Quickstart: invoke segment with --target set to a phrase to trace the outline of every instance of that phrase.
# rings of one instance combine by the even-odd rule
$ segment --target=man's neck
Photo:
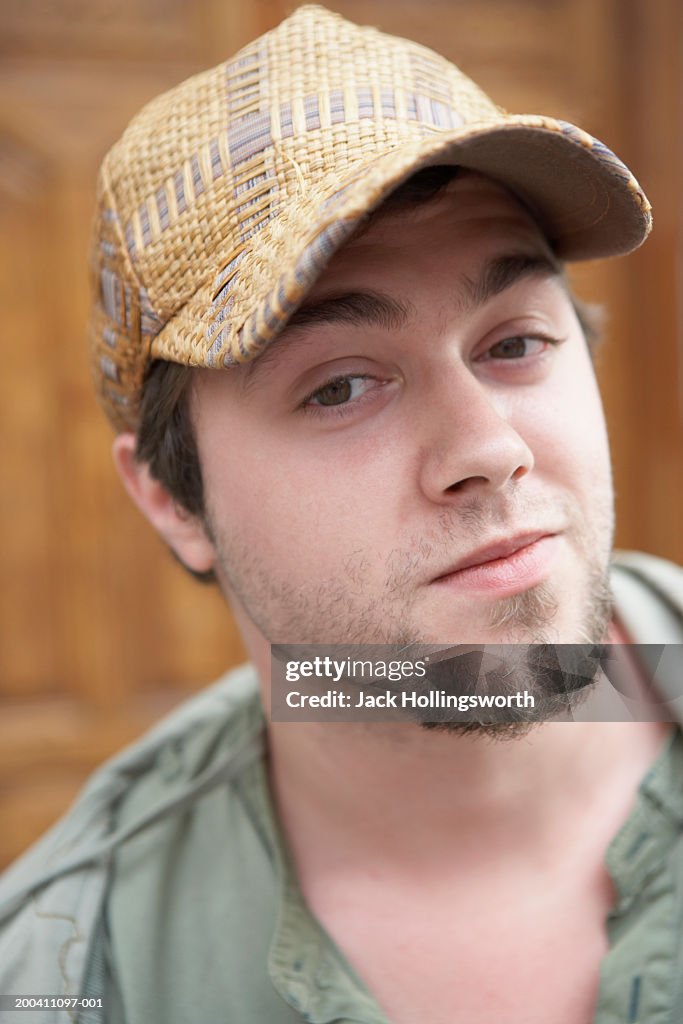
[[[613,834],[626,817],[639,782],[659,751],[668,728],[664,723],[641,722],[572,721],[540,724],[523,737],[503,742],[475,734],[455,735],[402,723],[272,723],[269,732],[271,784],[279,815],[297,861],[310,863],[316,850],[333,850],[347,862],[372,858],[400,870],[432,862],[435,869],[445,857],[452,866],[460,857],[467,858],[491,843],[504,843],[508,858],[533,850],[536,855],[559,856],[573,830],[583,830],[593,816]],[[633,691],[641,694],[646,683],[629,662]],[[628,643],[624,632],[616,622],[610,633],[611,643]]]
[[[569,722],[540,725],[525,738],[502,743],[469,736],[446,735],[403,726],[285,724],[271,729],[271,780],[278,811],[293,850],[309,862],[313,850],[333,850],[347,862],[372,860],[408,870],[416,866],[437,868],[445,857],[452,867],[461,856],[467,858],[491,843],[504,844],[507,857],[533,850],[537,856],[560,854],[579,822],[612,820],[611,834],[625,818],[639,782],[660,748],[667,728],[658,723],[618,723]]]

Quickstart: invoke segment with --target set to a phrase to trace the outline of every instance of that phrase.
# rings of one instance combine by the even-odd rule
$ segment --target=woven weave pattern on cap
[[[95,380],[104,408],[117,429],[135,428],[144,376],[151,359],[162,358],[190,365],[222,368],[252,359],[276,336],[331,257],[386,194],[419,167],[436,162],[461,162],[504,180],[534,208],[559,253],[577,258],[633,249],[649,230],[649,206],[633,177],[609,150],[572,126],[545,118],[509,117],[451,63],[422,46],[354,25],[320,7],[306,6],[222,65],[189,79],[143,108],[105,159],[100,176],[92,258],[95,301],[90,328]],[[551,167],[557,158],[570,165],[572,201]]]

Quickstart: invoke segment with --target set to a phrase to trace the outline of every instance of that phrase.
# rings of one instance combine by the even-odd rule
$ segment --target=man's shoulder
[[[263,718],[255,669],[246,666],[226,674],[219,681],[182,704],[146,734],[95,771],[68,813],[0,878],[0,987],[4,991],[78,991],[85,970],[91,938],[106,889],[108,866],[113,853],[132,836],[216,786],[237,776],[244,766],[261,754]],[[137,808],[133,821],[128,815],[123,826],[119,822],[121,807],[131,803]],[[152,781],[161,775],[165,783],[162,797]]]
[[[635,642],[646,644],[683,644],[683,568],[670,561],[648,554],[632,551],[616,551],[613,556],[611,568],[611,585],[618,615]]]
[[[233,736],[241,735],[242,729],[260,728],[263,720],[259,698],[258,677],[253,665],[247,664],[227,672],[216,681],[184,701],[158,722],[139,739],[102,766],[99,771],[126,770],[150,763],[150,754],[156,757],[160,750],[179,741],[203,734],[207,736],[215,731]]]

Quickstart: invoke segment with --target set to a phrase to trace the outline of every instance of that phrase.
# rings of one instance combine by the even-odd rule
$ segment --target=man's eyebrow
[[[357,326],[377,326],[387,330],[397,330],[405,326],[417,313],[412,303],[404,300],[400,301],[385,294],[369,292],[353,292],[327,298],[304,305],[294,312],[288,321],[285,331],[295,327],[305,327],[331,323],[347,323]],[[544,253],[524,253],[520,252],[503,255],[488,261],[476,281],[464,274],[462,280],[465,291],[465,306],[480,306],[524,278],[535,277],[562,276],[562,269],[559,263]]]
[[[562,265],[549,254],[539,252],[533,253],[518,252],[499,256],[487,262],[478,278],[473,279],[466,275],[462,278],[465,289],[465,298],[463,304],[465,308],[480,306],[522,280],[531,277],[555,277],[564,278]]]
[[[398,300],[388,295],[369,291],[365,292],[349,292],[339,295],[334,295],[304,304],[292,314],[278,337],[260,356],[247,365],[243,384],[248,389],[255,371],[276,364],[284,346],[297,346],[310,343],[315,339],[304,331],[299,337],[290,338],[289,334],[295,330],[327,324],[345,323],[355,326],[377,326],[389,331],[403,328],[418,313],[411,303]]]
[[[247,364],[244,385],[248,389],[255,371],[276,365],[284,347],[313,343],[314,339],[305,329],[326,324],[349,324],[355,326],[376,326],[390,331],[404,328],[418,313],[413,304],[406,300],[400,300],[383,293],[367,291],[344,293],[323,298],[304,304],[292,314],[277,339],[257,358]],[[462,312],[480,306],[525,278],[534,277],[564,277],[561,264],[548,254],[540,253],[517,252],[499,256],[487,261],[476,280],[465,275],[459,280],[464,292],[456,307]],[[296,329],[304,329],[300,336],[288,337]]]
[[[286,329],[297,327],[315,326],[328,323],[346,323],[358,326],[376,326],[388,330],[396,330],[405,326],[416,313],[415,307],[409,302],[401,301],[384,294],[368,292],[352,292],[326,298],[304,305],[294,312],[288,321]]]

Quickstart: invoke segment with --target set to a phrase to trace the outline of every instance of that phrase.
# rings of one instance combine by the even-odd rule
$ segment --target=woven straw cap
[[[429,164],[461,164],[507,184],[533,211],[559,257],[573,260],[630,252],[644,240],[651,226],[649,203],[631,173],[604,145],[573,125],[546,117],[506,114],[452,64],[425,47],[350,23],[320,7],[307,5],[226,62],[188,80],[144,107],[109,153],[101,168],[93,250],[94,304],[90,328],[95,378],[104,409],[117,429],[135,429],[144,375],[151,361],[158,358],[195,366],[223,368],[253,359],[277,335],[336,250],[349,238],[370,210],[413,172]]]

